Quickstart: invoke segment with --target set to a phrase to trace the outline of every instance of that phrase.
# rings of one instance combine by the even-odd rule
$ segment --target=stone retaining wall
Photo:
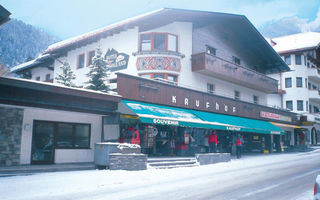
[[[227,162],[231,160],[231,158],[230,153],[210,153],[206,154],[196,154],[196,158],[198,163],[201,165],[205,165],[217,163],[222,162]]]
[[[0,107],[0,166],[11,166],[20,164],[20,157],[21,139],[23,115],[23,109],[18,108],[4,107]]]
[[[109,165],[109,169],[112,170],[146,170],[147,168],[147,155],[145,154],[127,154],[115,153],[111,153],[113,154],[109,154],[109,161],[110,161]]]

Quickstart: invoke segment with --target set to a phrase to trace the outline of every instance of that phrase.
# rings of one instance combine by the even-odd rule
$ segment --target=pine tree
[[[107,66],[107,64],[102,55],[102,50],[99,48],[97,48],[96,53],[92,60],[92,65],[88,66],[90,67],[90,70],[88,74],[87,73],[87,77],[89,77],[89,81],[87,82],[88,86],[86,88],[88,89],[105,92],[109,91],[109,86],[105,84],[105,82],[107,79],[109,75],[109,69]]]
[[[70,65],[66,60],[60,68],[62,71],[62,73],[57,75],[59,76],[55,78],[57,81],[57,83],[70,87],[75,87],[75,85],[72,81],[76,78],[74,73],[72,71]]]

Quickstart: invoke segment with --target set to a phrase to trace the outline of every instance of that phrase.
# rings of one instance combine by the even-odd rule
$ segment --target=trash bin
[[[109,154],[112,153],[118,153],[119,151],[118,146],[120,143],[102,142],[100,143],[96,143],[95,146],[94,161],[96,168],[109,168]]]

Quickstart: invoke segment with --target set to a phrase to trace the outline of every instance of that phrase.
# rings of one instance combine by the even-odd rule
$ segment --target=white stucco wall
[[[178,35],[178,51],[184,55],[184,58],[173,56],[179,58],[181,62],[181,72],[169,72],[165,71],[162,73],[169,73],[178,75],[178,85],[181,86],[203,91],[207,91],[207,82],[215,85],[216,94],[233,98],[235,89],[240,92],[240,100],[249,102],[253,102],[253,96],[258,96],[259,100],[259,104],[267,105],[267,94],[263,92],[248,88],[222,80],[201,74],[192,71],[191,55],[197,51],[193,46],[193,34],[200,32],[200,31],[193,31],[192,23],[186,22],[176,22],[147,31],[142,33],[151,32],[165,32]],[[76,77],[75,84],[82,87],[89,78],[85,75],[89,72],[89,68],[86,66],[88,62],[88,52],[94,50],[99,46],[102,48],[104,55],[108,48],[113,48],[119,52],[128,54],[129,58],[128,69],[117,71],[134,75],[138,75],[136,64],[136,61],[138,57],[148,56],[149,55],[138,55],[134,56],[133,53],[138,51],[139,43],[139,31],[137,27],[119,33],[100,40],[97,42],[72,50],[67,53],[67,57],[63,57],[57,58],[61,61],[67,60],[70,64],[77,78]],[[223,42],[216,32],[208,33],[205,35],[210,35],[210,41],[214,42],[213,46],[218,49],[216,53],[225,59],[231,60],[233,55],[240,57],[242,65],[247,66],[245,59],[239,56],[235,50],[228,44]],[[85,54],[85,67],[77,70],[78,55],[83,53]],[[56,60],[55,63],[55,78],[60,72],[61,63]],[[116,78],[113,73],[110,78]],[[153,53],[149,56],[155,56]],[[203,51],[203,49],[199,49],[199,51]]]
[[[31,75],[32,75],[31,79],[34,80],[36,80],[37,77],[40,77],[40,81],[46,81],[46,75],[49,74],[50,74],[50,79],[52,79],[54,74],[53,70],[50,70],[46,67],[36,67],[31,70]]]
[[[54,163],[60,163],[83,162],[93,162],[94,158],[94,144],[101,141],[102,116],[93,114],[74,112],[53,110],[49,109],[45,109],[28,107],[21,107],[24,108],[23,124],[23,128],[24,126],[29,125],[30,129],[26,131],[24,127],[22,131],[21,147],[20,164],[30,164],[31,160],[31,148],[32,144],[33,124],[34,120],[40,120],[61,122],[82,123],[86,123],[91,125],[90,149],[56,149],[55,154]]]
[[[128,73],[134,75],[138,73],[135,67],[136,63],[136,57],[133,56],[132,53],[137,51],[138,47],[138,27],[121,32],[112,36],[109,36],[98,41],[76,49],[72,50],[68,52],[66,57],[57,58],[61,61],[68,61],[70,64],[72,70],[76,76],[74,83],[79,86],[83,86],[86,81],[88,81],[88,77],[85,75],[89,72],[88,63],[88,52],[95,50],[99,47],[103,50],[103,57],[109,48],[111,49],[113,48],[120,53],[125,53],[129,55],[128,68],[124,70],[121,70],[121,72]],[[77,69],[78,61],[78,55],[85,54],[85,67]],[[55,71],[54,76],[61,73],[60,66],[62,65],[56,58],[55,63],[55,68],[54,66]],[[114,72],[110,78],[115,78]]]

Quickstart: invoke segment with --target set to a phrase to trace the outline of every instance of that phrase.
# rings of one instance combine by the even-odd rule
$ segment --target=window
[[[140,77],[145,78],[151,79],[151,75],[149,74],[143,74],[141,75],[140,76]]]
[[[317,86],[316,85],[312,85],[312,90],[317,90]]]
[[[214,84],[208,83],[207,84],[207,92],[213,94],[215,90],[215,88]]]
[[[177,49],[177,37],[176,35],[168,34],[168,51],[175,51],[176,53]]]
[[[154,44],[153,49],[156,50],[165,50],[166,39],[166,35],[164,34],[159,33],[155,33],[154,36]]]
[[[57,135],[57,139],[56,144],[57,148],[89,148],[90,146],[90,125],[88,124],[78,124],[57,122],[56,125]]]
[[[257,95],[256,97],[254,94],[253,98],[253,102],[254,104],[258,104],[259,103],[259,99]]]
[[[306,57],[307,56],[303,56],[304,58],[304,64],[305,66],[307,62]]]
[[[302,87],[302,77],[296,77],[296,87]]]
[[[141,51],[150,51],[151,49],[151,34],[144,34],[140,36],[141,40]]]
[[[232,59],[234,63],[240,65],[240,59],[234,56],[233,55]]]
[[[216,55],[216,49],[208,45],[206,45],[206,53],[212,55]]]
[[[309,103],[310,102],[306,101],[306,111],[308,111],[309,107]]]
[[[292,79],[290,78],[285,78],[285,88],[291,88],[292,86]]]
[[[92,60],[95,55],[95,51],[90,51],[88,54],[88,62],[87,66],[90,66],[92,64]]]
[[[151,79],[159,80],[170,84],[177,85],[178,79],[179,78],[175,75],[173,75],[165,73],[159,73],[155,74],[141,74],[140,77]]]
[[[315,106],[313,106],[314,112],[314,113],[318,113],[319,112],[319,108]]]
[[[299,111],[303,111],[303,101],[301,100],[297,100],[297,110]]]
[[[162,80],[160,79],[165,79],[165,74],[154,74],[153,77],[153,79],[159,79]]]
[[[305,78],[305,87],[308,88],[308,80],[309,79]]]
[[[84,67],[84,63],[85,55],[84,54],[80,54],[79,56],[78,54],[78,66],[77,64],[78,68],[77,66],[78,70],[79,68],[83,68]]]
[[[311,83],[308,83],[308,89],[311,89]]]
[[[173,75],[168,75],[167,77],[168,83],[176,85],[177,83],[177,76]]]
[[[309,104],[309,112],[312,113],[312,106],[313,105]]]
[[[50,74],[46,74],[46,78],[45,81],[50,81]]]
[[[155,50],[162,51],[172,51],[177,52],[178,50],[178,39],[177,35],[175,35],[168,33],[146,33],[140,35],[140,51],[151,51]]]
[[[37,76],[36,79],[36,81],[40,81],[40,76]]]
[[[301,65],[302,64],[301,61],[301,55],[295,55],[295,64],[297,65]]]
[[[284,60],[287,65],[291,65],[291,56],[289,55],[287,56],[286,57],[285,55]]]
[[[239,100],[240,98],[240,92],[238,91],[234,91],[234,99]]]
[[[290,110],[293,110],[293,105],[292,101],[286,101],[286,108]]]

